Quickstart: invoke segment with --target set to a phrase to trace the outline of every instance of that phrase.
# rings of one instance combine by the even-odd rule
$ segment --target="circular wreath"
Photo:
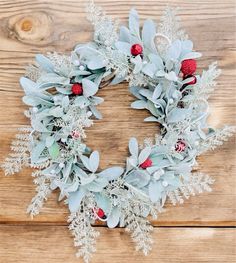
[[[133,8],[129,16],[129,27],[121,26],[118,31],[118,24],[91,2],[88,8],[88,17],[95,29],[93,42],[77,45],[70,56],[53,53],[36,56],[36,64],[27,68],[26,76],[20,79],[20,83],[24,90],[23,102],[31,107],[24,113],[31,121],[31,126],[20,128],[20,132],[12,144],[13,153],[8,157],[3,165],[6,175],[21,171],[22,166],[29,166],[37,169],[32,174],[35,179],[37,193],[27,211],[33,216],[37,215],[40,209],[52,190],[60,188],[59,200],[65,199],[71,213],[69,220],[75,243],[79,248],[77,256],[82,256],[87,263],[95,249],[95,238],[99,235],[91,226],[96,219],[106,222],[109,228],[113,228],[118,225],[126,227],[137,244],[136,248],[147,254],[151,248],[152,241],[150,235],[152,228],[148,220],[149,214],[155,219],[168,198],[175,204],[190,196],[205,190],[209,191],[213,180],[206,175],[193,171],[196,164],[196,157],[202,153],[219,145],[233,133],[234,128],[226,126],[222,129],[215,130],[207,126],[208,106],[207,99],[216,84],[214,79],[221,73],[214,62],[201,76],[196,74],[197,64],[196,59],[202,55],[193,50],[193,45],[179,25],[173,9],[167,8],[157,28],[154,22],[149,19],[144,22],[142,30],[140,28],[138,14]],[[100,119],[101,115],[95,107],[104,100],[96,95],[100,87],[117,84],[123,81],[128,81],[131,93],[138,99],[130,105],[136,109],[147,109],[151,115],[144,121],[155,122],[161,126],[161,133],[153,140],[147,139],[141,147],[135,138],[129,140],[129,155],[125,167],[111,167],[104,170],[99,170],[99,151],[93,151],[84,143],[85,129],[93,124],[92,117]]]

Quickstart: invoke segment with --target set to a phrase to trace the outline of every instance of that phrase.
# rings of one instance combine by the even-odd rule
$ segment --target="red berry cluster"
[[[74,95],[82,95],[83,93],[83,88],[81,84],[77,83],[75,83],[74,85],[73,83],[71,90]]]
[[[139,44],[135,44],[131,46],[131,53],[133,56],[137,56],[142,54],[143,52],[143,47]]]
[[[189,78],[193,78],[194,79],[184,84],[181,89],[183,89],[187,86],[190,85],[194,85],[197,81],[196,77],[193,75],[195,72],[197,68],[197,65],[196,60],[192,59],[189,59],[182,61],[181,67],[181,71],[183,74],[183,79],[185,80]]]
[[[196,60],[192,59],[188,59],[183,61],[182,62],[181,67],[181,71],[185,77],[186,76],[191,75],[195,73],[197,66]]]

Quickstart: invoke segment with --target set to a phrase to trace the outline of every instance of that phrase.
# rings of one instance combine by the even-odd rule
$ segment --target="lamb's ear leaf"
[[[143,99],[143,97],[139,92],[140,88],[135,86],[133,86],[129,88],[130,91],[132,95],[133,95],[137,98],[141,100]]]
[[[31,80],[25,77],[21,77],[20,79],[20,83],[22,87],[23,88],[26,95],[31,95],[33,91],[34,92],[37,91],[37,84]]]
[[[130,54],[131,56],[131,50],[130,52],[131,48],[131,44],[130,44],[126,42],[117,41],[115,44],[116,48],[121,52],[129,56]]]
[[[54,136],[47,136],[45,142],[46,142],[46,146],[48,147],[52,146],[55,141],[55,140]]]
[[[139,164],[141,164],[148,158],[151,153],[151,147],[147,147],[145,148],[140,152],[138,160],[139,160]]]
[[[109,228],[114,228],[118,225],[120,218],[121,213],[120,209],[117,206],[113,207],[113,208],[111,212],[108,216],[107,220],[107,224]]]
[[[49,130],[45,127],[43,123],[37,119],[33,119],[31,122],[31,124],[34,130],[40,132],[49,132]]]
[[[57,118],[62,117],[64,114],[63,108],[59,106],[55,107],[53,107],[49,110],[48,114]]]
[[[102,114],[98,111],[96,107],[92,105],[89,106],[89,107],[94,116],[98,119],[102,119]]]
[[[98,175],[105,178],[109,181],[111,181],[115,180],[120,176],[123,174],[124,170],[122,167],[117,167],[119,166],[115,167],[108,168],[99,173]]]
[[[137,139],[133,137],[133,139],[132,137],[129,141],[129,150],[131,154],[132,155],[138,157],[138,153],[139,149],[138,148],[138,144]]]
[[[147,64],[142,68],[142,72],[148,76],[152,78],[155,74],[157,70],[157,68],[155,64],[153,63],[149,63]]]
[[[99,156],[99,152],[97,151],[93,151],[95,152],[92,152],[89,158],[89,163],[90,171],[95,172],[97,171],[99,164],[99,160],[100,160]]]
[[[83,90],[83,94],[85,97],[89,97],[95,95],[97,93],[98,89],[98,85],[93,82],[90,80],[86,78],[85,77],[82,81]]]
[[[125,80],[125,76],[122,76],[116,75],[111,82],[110,85],[116,85],[124,81]]]
[[[194,59],[198,58],[202,56],[202,54],[198,52],[190,52],[186,54],[182,57],[181,56],[181,61],[189,59]]]
[[[154,23],[151,19],[147,19],[144,23],[142,33],[142,37],[145,47],[148,47],[150,51],[156,52],[156,48],[155,45],[154,40],[156,33],[156,28]]]
[[[54,72],[54,67],[52,63],[48,58],[41,54],[37,54],[36,56],[36,60],[40,67],[46,71],[47,72],[52,72],[50,73]]]
[[[143,120],[146,122],[159,122],[158,118],[154,117],[155,116],[151,116],[146,118]]]
[[[181,108],[176,108],[174,109],[170,112],[168,117],[167,118],[169,123],[173,123],[181,121],[190,116],[192,111],[190,108],[183,109]]]
[[[129,18],[129,25],[130,33],[135,36],[139,38],[140,40],[140,35],[139,18],[138,13],[135,9],[131,9],[130,11]]]
[[[183,41],[182,42],[182,48],[186,53],[186,51],[191,52],[193,48],[193,42],[189,40],[185,40]]]
[[[149,196],[151,200],[151,201],[155,203],[156,202],[161,198],[161,194],[163,189],[163,187],[160,181],[154,181],[156,182],[151,181],[149,184],[148,188],[149,192]]]
[[[139,189],[143,188],[143,187],[147,186],[150,180],[150,175],[147,171],[139,169],[138,171],[137,169],[130,172],[125,179],[126,182],[131,185]]]
[[[33,149],[31,153],[31,162],[34,163],[38,161],[38,159],[45,148],[45,143],[46,142],[42,141],[38,143]]]
[[[80,154],[80,158],[82,162],[86,169],[87,168],[90,172],[91,170],[90,163],[89,162],[89,158],[87,156],[81,155]]]
[[[167,52],[168,58],[174,60],[174,61],[179,59],[181,52],[182,48],[181,41],[179,40],[175,40],[171,45],[168,50]]]
[[[69,96],[64,96],[62,100],[61,104],[63,108],[67,108],[68,107],[70,103]]]
[[[23,96],[22,100],[24,103],[25,104],[31,106],[37,106],[41,104],[41,101],[37,99],[37,96],[36,98],[31,96]]]
[[[120,41],[130,43],[130,33],[128,28],[124,26],[121,26],[120,28],[119,39]]]
[[[88,68],[92,70],[95,70],[100,69],[106,66],[106,64],[102,58],[98,56],[97,56],[93,58],[88,62]]]
[[[138,100],[136,101],[131,104],[131,108],[136,109],[146,109],[147,104],[146,101],[142,100]]]
[[[69,178],[70,173],[71,175],[73,164],[73,158],[69,159],[71,160],[68,160],[64,168],[63,169],[63,178]]]
[[[86,190],[82,187],[81,187],[75,192],[69,193],[68,201],[69,207],[70,212],[73,213],[78,211],[80,207],[81,202],[82,200],[86,194]]]
[[[154,93],[153,91],[152,99],[155,100],[159,98],[162,92],[162,87],[159,83],[155,88]]]
[[[95,179],[90,183],[85,185],[86,189],[93,192],[102,192],[104,189],[108,184],[109,183],[107,179],[100,177],[99,177]]]

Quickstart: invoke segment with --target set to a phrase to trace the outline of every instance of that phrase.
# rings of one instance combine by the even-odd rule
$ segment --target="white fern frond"
[[[33,128],[29,127],[20,127],[18,129],[20,133],[16,135],[14,140],[12,141],[11,145],[11,149],[12,151],[5,160],[5,161],[1,166],[5,173],[5,175],[11,175],[20,171],[24,166],[28,167],[29,165],[30,138],[30,134]]]
[[[168,198],[169,198],[171,203],[174,205],[178,204],[176,203],[182,204],[184,203],[184,199],[180,190],[181,189],[176,189],[176,190],[168,192]]]
[[[170,41],[171,42],[176,41],[174,40],[179,39],[183,40],[188,38],[188,37],[184,30],[180,28],[180,19],[177,15],[177,9],[176,9],[168,7],[164,10],[163,16],[161,18],[161,23],[160,23],[158,28],[158,32],[168,38]]]
[[[103,11],[101,7],[95,6],[94,1],[90,1],[86,9],[87,13],[87,18],[94,26],[94,39],[97,43],[101,43],[106,46],[112,46],[114,42],[118,40],[118,36],[117,32],[118,28],[118,21],[113,21],[111,17],[107,16],[105,12]]]
[[[51,160],[46,160],[45,161],[38,163],[36,163],[30,164],[31,169],[32,168],[39,169],[43,169],[48,167],[51,163]]]
[[[31,204],[28,206],[27,211],[31,216],[32,217],[36,216],[40,211],[48,197],[51,193],[50,184],[49,180],[44,176],[40,176],[41,174],[39,170],[38,175],[38,176],[34,181],[34,183],[37,185],[36,190],[37,194],[35,195],[31,201]],[[32,176],[35,176],[36,174],[37,173],[33,173]]]
[[[76,255],[78,257],[82,257],[85,263],[89,262],[92,256],[92,255],[96,250],[96,239],[99,235],[99,232],[94,229],[91,225],[90,221],[89,214],[86,208],[81,212],[73,213],[69,216],[68,221],[70,223],[69,228],[72,232],[73,237],[74,235],[74,243],[75,247],[79,247],[78,251]]]
[[[58,54],[57,52],[49,53],[48,51],[47,56],[50,60],[53,65],[55,71],[57,72],[66,71],[68,73],[70,73],[73,69],[74,66],[71,59],[71,56]]]
[[[173,205],[175,205],[178,203],[182,204],[183,202],[184,204],[184,199],[188,199],[191,196],[195,196],[196,194],[200,194],[204,192],[210,192],[212,191],[211,186],[214,182],[212,178],[207,175],[202,173],[197,172],[191,174],[189,181],[185,181],[182,186],[177,189],[173,191],[168,192],[168,197]]]
[[[213,62],[209,67],[208,70],[204,71],[203,72],[201,77],[197,83],[196,87],[194,89],[195,96],[198,98],[202,98],[207,99],[212,92],[213,92],[215,87],[217,83],[215,80],[221,73],[221,70],[217,68],[217,62]]]
[[[152,245],[153,241],[151,235],[153,228],[147,219],[141,216],[136,215],[132,210],[127,211],[129,212],[126,211],[125,219],[126,231],[131,233],[131,237],[132,239],[136,244],[136,251],[140,250],[141,251],[146,255],[149,253],[152,248]]]
[[[206,139],[199,144],[198,151],[198,155],[199,155],[209,150],[213,150],[219,146],[220,146],[231,137],[235,133],[236,129],[236,127],[234,126],[225,126],[224,128],[215,130],[215,131],[208,135]]]

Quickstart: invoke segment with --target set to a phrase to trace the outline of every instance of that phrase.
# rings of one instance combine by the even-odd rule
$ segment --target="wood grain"
[[[173,207],[167,204],[167,210],[153,224],[157,226],[173,226],[169,228],[156,228],[154,236],[157,241],[151,256],[145,259],[130,248],[130,244],[122,229],[108,230],[100,227],[103,234],[98,245],[98,252],[93,262],[129,262],[235,262],[235,231],[227,228],[204,228],[208,226],[234,226],[236,221],[235,193],[236,185],[235,175],[236,169],[235,138],[231,138],[229,142],[217,150],[199,158],[199,169],[216,179],[212,193],[190,198],[184,205]],[[25,107],[21,101],[23,93],[17,81],[24,72],[25,66],[33,61],[35,54],[55,51],[69,53],[76,43],[83,43],[91,39],[93,29],[85,17],[84,6],[87,1],[59,0],[52,1],[46,0],[0,0],[0,7],[0,162],[3,161],[9,151],[9,146],[18,126],[29,124],[23,113]],[[0,178],[0,262],[65,262],[75,262],[71,240],[65,226],[68,213],[64,204],[56,202],[57,192],[51,196],[41,214],[32,221],[25,213],[27,206],[34,194],[34,188],[29,170],[25,170],[18,175],[5,178],[1,170]],[[221,127],[224,123],[235,124],[236,87],[235,72],[236,64],[235,1],[204,0],[188,1],[172,0],[168,2],[171,6],[180,6],[180,15],[184,27],[195,44],[194,48],[204,55],[198,62],[198,71],[200,72],[216,59],[223,71],[217,88],[210,99],[211,115],[208,121],[215,127]],[[98,92],[106,101],[99,107],[104,117],[102,121],[95,121],[95,125],[88,130],[87,141],[90,147],[101,151],[101,168],[124,163],[127,155],[127,144],[130,137],[135,136],[141,139],[156,134],[160,130],[153,124],[147,124],[142,121],[149,113],[130,109],[130,104],[134,99],[129,93],[126,83],[117,86],[105,88]],[[97,2],[112,16],[119,19],[121,23],[126,23],[129,9],[134,6],[140,13],[142,21],[147,17],[158,20],[167,1],[144,1],[98,0]],[[192,228],[190,226],[206,226],[203,228]],[[175,226],[189,226],[190,228],[178,228]]]
[[[204,263],[209,262],[220,263],[224,262],[231,263],[235,262],[235,229],[203,228],[155,228],[153,235],[155,239],[153,249],[150,255],[146,257],[133,249],[133,244],[127,234],[123,229],[109,230],[100,226],[99,230],[101,234],[97,243],[97,251],[93,258],[92,263],[108,263],[112,262],[117,263],[144,263],[181,263]],[[0,257],[4,263],[22,262],[27,263],[41,263],[48,262],[52,263],[77,262],[82,262],[82,260],[78,260],[75,256],[76,249],[72,246],[73,240],[66,227],[58,226],[11,226],[0,226],[0,232],[1,236],[0,243]]]

